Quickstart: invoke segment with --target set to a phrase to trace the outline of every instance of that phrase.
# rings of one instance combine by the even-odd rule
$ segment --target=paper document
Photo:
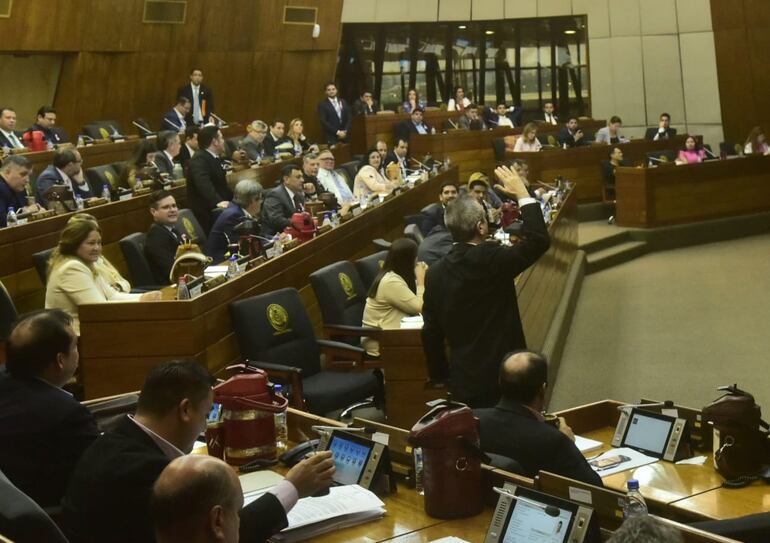
[[[605,452],[595,459],[590,461],[589,464],[602,478],[617,473],[653,463],[658,461],[658,459],[629,448],[616,448]]]
[[[601,441],[594,440],[577,435],[575,435],[575,444],[581,453],[585,453],[600,448],[603,444]]]
[[[270,470],[261,470],[239,475],[239,478],[244,496],[260,490],[260,494],[276,485],[284,479],[284,477]]]
[[[211,265],[213,266],[207,266],[203,274],[207,277],[217,277],[221,275],[225,275],[228,270],[228,266]]]
[[[447,536],[449,537],[444,537],[439,539],[433,540],[429,543],[470,543],[465,540],[454,536]]]
[[[404,317],[401,320],[401,329],[421,329],[423,326],[423,319],[422,315],[416,315],[418,316]]]

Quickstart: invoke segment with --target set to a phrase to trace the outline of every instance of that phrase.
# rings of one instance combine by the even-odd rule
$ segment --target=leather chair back
[[[320,350],[316,340],[313,328],[297,290],[293,288],[285,288],[279,290],[236,301],[230,304],[231,319],[242,357],[251,360],[294,366],[303,369],[303,379],[320,372]]]
[[[355,264],[359,275],[367,290],[371,285],[377,275],[381,270],[388,252],[389,251],[381,251],[360,259],[355,262]]]
[[[354,265],[348,261],[340,261],[324,267],[310,274],[310,282],[320,306],[323,322],[327,324],[339,324],[353,326],[361,326],[367,293],[367,288],[360,277]],[[358,338],[352,343],[358,345]]]
[[[18,316],[18,312],[16,309],[12,299],[9,294],[4,285],[0,281],[0,342],[5,342],[10,334],[11,326]]]
[[[67,540],[61,531],[54,522],[37,503],[15,486],[4,474],[0,471],[0,534],[14,541],[44,541],[48,543],[67,543]]]
[[[141,232],[137,232],[124,237],[119,242],[121,250],[125,258],[128,269],[131,276],[132,283],[134,287],[142,287],[154,285],[156,282],[145,256],[144,248],[146,240],[146,234]]]
[[[501,162],[505,160],[505,142],[503,138],[494,138],[491,143],[496,161]]]
[[[181,233],[186,234],[193,242],[202,246],[205,244],[207,236],[204,230],[192,211],[191,209],[179,209],[179,218],[177,227]]]
[[[43,285],[47,285],[47,279],[48,263],[55,248],[45,250],[35,253],[32,256],[34,266],[40,278]]]
[[[93,194],[100,196],[102,192],[102,188],[106,184],[114,191],[118,190],[120,176],[113,165],[102,165],[100,166],[92,167],[85,170],[85,175]]]
[[[351,161],[342,164],[338,167],[345,172],[349,180],[351,185],[352,185],[357,173],[359,162],[355,161]]]
[[[419,245],[424,238],[423,234],[418,224],[408,224],[404,229],[404,236],[414,241]]]

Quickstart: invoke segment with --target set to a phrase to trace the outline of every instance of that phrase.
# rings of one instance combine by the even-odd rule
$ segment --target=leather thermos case
[[[448,403],[436,407],[419,420],[413,427],[408,440],[411,445],[422,448],[423,456],[423,484],[425,499],[425,510],[428,515],[435,518],[448,519],[468,517],[478,514],[483,508],[481,493],[481,452],[479,448],[479,419],[474,416],[470,408],[462,404]]]

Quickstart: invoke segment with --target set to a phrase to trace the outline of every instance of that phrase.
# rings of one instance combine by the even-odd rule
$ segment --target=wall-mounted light
[[[321,28],[319,24],[318,25],[317,23],[313,25],[312,33],[312,37],[314,38],[318,38],[320,35]]]
[[[565,29],[564,34],[569,35],[574,35],[578,32],[576,30],[572,29],[568,30],[566,30]]]
[[[492,30],[488,30],[484,32],[486,33],[484,34],[489,35],[494,35],[495,32]]]

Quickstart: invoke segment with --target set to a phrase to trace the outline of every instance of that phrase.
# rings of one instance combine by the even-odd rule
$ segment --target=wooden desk
[[[770,487],[767,483],[760,481],[741,489],[717,488],[673,503],[671,509],[684,516],[699,519],[707,518],[715,520],[733,518],[751,514],[770,512]]]
[[[382,115],[353,116],[351,127],[351,146],[353,154],[364,154],[370,149],[375,147],[376,141],[384,140],[391,149],[394,144],[394,128],[396,124],[411,118],[411,114],[380,114]],[[424,122],[441,133],[444,123],[447,119],[456,119],[463,114],[459,112],[450,112],[438,110],[429,110],[424,113]]]
[[[596,144],[568,149],[552,149],[536,152],[506,153],[506,159],[521,159],[527,161],[530,171],[529,180],[540,180],[546,183],[552,183],[557,176],[575,182],[579,190],[579,202],[586,202],[601,200],[603,181],[600,161],[609,159],[609,153],[613,147],[621,147],[625,160],[634,163],[646,162],[646,153],[660,150],[681,148],[684,144],[684,136],[678,136],[674,139],[657,141],[635,140],[615,146]]]
[[[425,543],[446,537],[452,536],[460,538],[471,543],[483,543],[492,517],[493,510],[487,507],[483,512],[473,517],[448,521],[444,521],[431,526],[426,527],[417,531],[396,537],[390,541],[397,543]]]
[[[646,228],[761,212],[770,210],[770,156],[750,156],[727,160],[709,161],[704,163],[678,166],[664,166],[653,168],[617,168],[616,173],[616,220],[618,225]]]
[[[85,305],[80,308],[81,336],[80,368],[86,397],[90,398],[114,394],[138,388],[150,368],[171,358],[195,358],[214,372],[240,356],[230,320],[229,305],[232,301],[286,287],[299,289],[304,303],[316,325],[320,324],[320,313],[308,280],[309,273],[339,260],[359,258],[372,252],[371,240],[378,238],[393,239],[402,235],[404,217],[434,201],[440,184],[447,179],[457,179],[457,169],[453,168],[350,220],[338,227],[190,301],[167,301],[140,303],[116,303]]]

